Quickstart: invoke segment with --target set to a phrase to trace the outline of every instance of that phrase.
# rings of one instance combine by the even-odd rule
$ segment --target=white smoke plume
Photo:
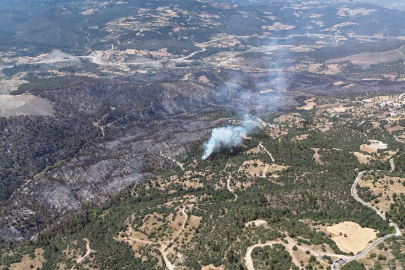
[[[205,150],[201,160],[207,159],[212,153],[218,152],[225,149],[229,149],[234,147],[241,146],[244,138],[251,132],[252,132],[255,127],[254,121],[247,118],[246,117],[241,126],[231,126],[216,128],[212,130],[212,134],[209,140],[203,144]]]
[[[269,83],[266,83],[265,89],[260,89],[262,86],[255,84],[259,89],[265,92],[270,89],[276,93],[269,92],[263,95],[260,91],[255,91],[240,86],[238,82],[240,78],[235,78],[219,89],[218,100],[225,103],[230,102],[230,107],[235,110],[243,111],[245,114],[247,110],[255,111],[259,113],[262,111],[267,111],[280,105],[276,103],[280,101],[274,97],[282,95],[281,91],[287,90],[287,83],[282,66],[280,64],[281,54],[285,54],[289,51],[281,50],[277,50],[277,54],[273,52],[272,61],[268,67],[270,73],[267,79]],[[253,131],[258,122],[251,118],[246,117],[240,126],[230,126],[213,129],[210,139],[202,144],[205,150],[201,160],[206,159],[214,153],[242,145],[243,139]],[[278,39],[276,38],[271,41],[270,46],[278,47]],[[245,79],[242,76],[241,80]]]

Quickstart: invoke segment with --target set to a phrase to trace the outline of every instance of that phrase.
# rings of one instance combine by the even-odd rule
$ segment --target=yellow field
[[[362,228],[359,224],[352,222],[344,222],[331,226],[327,227],[326,231],[332,234],[332,239],[342,251],[347,252],[352,252],[355,254],[360,251],[364,250],[369,244],[369,242],[375,240],[377,237],[377,233],[374,229],[368,228]]]

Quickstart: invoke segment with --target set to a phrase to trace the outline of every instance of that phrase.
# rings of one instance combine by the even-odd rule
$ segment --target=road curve
[[[394,223],[390,221],[389,225],[395,228],[395,234],[390,234],[385,236],[378,239],[374,242],[361,253],[357,255],[353,256],[342,255],[336,254],[323,254],[311,251],[311,254],[319,256],[325,255],[338,257],[339,259],[335,260],[332,265],[332,270],[337,270],[342,265],[348,262],[361,259],[365,257],[372,249],[382,242],[389,238],[396,236],[400,236],[401,232],[398,226]],[[360,198],[358,197],[356,187],[358,182],[361,178],[367,171],[361,171],[357,176],[351,188],[351,194],[355,200],[367,207],[373,209],[384,221],[386,218],[380,211],[368,204]],[[248,270],[254,270],[253,262],[251,257],[251,253],[255,247],[262,247],[276,243],[280,243],[280,241],[269,241],[263,244],[258,244],[248,247],[247,251],[245,255],[245,264]],[[232,192],[229,187],[230,177],[228,179],[228,189]],[[372,172],[373,170],[369,171]]]
[[[394,160],[392,157],[389,162],[390,162],[390,166],[391,166],[390,172],[393,172],[395,169],[395,165]]]
[[[236,201],[238,197],[236,193],[235,195],[233,188],[232,190],[230,187],[231,174],[230,173],[227,181],[227,187],[228,189],[235,197],[234,201]]]
[[[255,270],[252,257],[251,256],[252,251],[256,248],[259,247],[271,246],[274,244],[280,244],[284,246],[287,252],[288,251],[289,252],[291,257],[292,257],[292,263],[299,267],[300,263],[298,260],[294,255],[294,253],[293,246],[297,246],[295,242],[292,238],[288,237],[284,238],[287,240],[288,244],[285,243],[280,240],[268,241],[262,244],[260,243],[256,244],[252,246],[248,247],[244,258],[246,267],[249,270]],[[317,252],[312,250],[309,252],[315,256],[317,256]],[[305,252],[303,248],[299,246],[298,245],[298,249],[303,250],[301,251]]]
[[[274,244],[281,243],[280,241],[269,241],[263,244],[256,244],[247,248],[247,251],[245,257],[245,264],[248,270],[255,270],[253,262],[251,255],[252,251],[257,247],[259,247],[270,246]]]
[[[335,261],[332,266],[332,270],[335,270],[339,268],[339,266],[347,262],[348,262],[361,259],[365,257],[375,246],[389,238],[396,236],[400,236],[401,232],[399,228],[395,223],[391,222],[389,224],[390,226],[395,228],[396,233],[394,234],[390,234],[378,239],[374,242],[365,250],[361,253],[357,255],[345,258],[346,260],[342,263],[338,260]],[[378,210],[374,207],[368,204],[360,198],[358,197],[356,187],[358,183],[358,182],[361,178],[367,171],[361,171],[357,176],[352,186],[351,190],[351,194],[355,200],[367,207],[371,208],[372,209],[384,220],[386,220],[386,217]],[[368,171],[373,173],[373,170]]]
[[[358,183],[358,182],[361,178],[366,172],[367,171],[363,171],[359,173],[354,182],[351,189],[351,194],[355,200],[359,202],[363,205],[372,209],[384,220],[386,220],[385,216],[378,210],[375,207],[371,206],[364,201],[360,198],[358,197],[356,187]],[[372,172],[373,170],[369,171]]]
[[[91,249],[90,246],[89,240],[87,238],[83,238],[86,242],[86,252],[84,256],[80,257],[76,260],[76,263],[79,264],[87,257],[92,253],[90,252],[94,252],[95,251]],[[76,265],[72,266],[71,270],[75,270],[74,269]]]

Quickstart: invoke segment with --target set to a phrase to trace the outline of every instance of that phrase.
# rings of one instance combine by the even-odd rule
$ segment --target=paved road
[[[364,201],[360,198],[358,197],[356,187],[358,183],[358,182],[361,178],[366,172],[367,171],[363,171],[359,173],[354,182],[351,189],[351,194],[355,200],[359,202],[365,206],[368,207],[372,209],[384,220],[386,219],[384,215],[382,213],[372,206],[369,205]]]
[[[339,269],[339,266],[351,261],[358,260],[364,258],[375,246],[389,238],[396,236],[400,236],[401,232],[399,228],[395,223],[391,222],[389,224],[390,226],[395,228],[396,233],[394,234],[390,234],[378,239],[374,242],[365,250],[360,254],[353,256],[343,258],[346,260],[335,260],[332,266],[332,270],[336,270]],[[366,172],[367,171],[363,171],[359,173],[354,182],[351,189],[351,194],[355,200],[359,202],[365,206],[370,208],[374,210],[383,220],[386,220],[386,218],[380,211],[368,204],[360,198],[358,197],[356,187],[358,183],[358,182],[361,178]],[[372,172],[373,170],[369,171]]]

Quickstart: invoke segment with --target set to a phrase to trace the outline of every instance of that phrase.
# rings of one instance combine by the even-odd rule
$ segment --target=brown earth
[[[312,110],[316,104],[314,101],[317,99],[313,97],[314,98],[311,98],[307,100],[305,100],[306,105],[301,107],[297,107],[296,109],[301,110]]]
[[[360,251],[364,250],[369,244],[369,243],[377,238],[377,233],[374,229],[368,228],[363,228],[356,223],[352,222],[343,222],[341,223],[327,227],[326,231],[332,234],[332,240],[338,245],[339,249],[345,252],[352,252],[355,254]]]
[[[370,144],[364,144],[360,146],[360,150],[365,152],[372,153],[377,153],[377,150],[381,149],[385,149],[387,148],[387,144],[385,144],[382,142],[374,140],[370,140]]]
[[[34,253],[35,254],[35,258],[31,259],[28,255],[23,255],[21,262],[12,264],[11,265],[8,269],[24,270],[42,268],[43,262],[47,261],[43,257],[44,250],[41,248],[37,248]],[[3,269],[3,266],[0,265],[0,268]]]
[[[51,116],[55,114],[53,107],[50,102],[44,99],[31,95],[27,95],[0,95],[0,117],[9,117],[23,115],[36,115]]]
[[[402,183],[405,179],[403,178],[386,176],[375,181],[373,185],[373,180],[363,180],[368,176],[364,176],[359,180],[358,185],[362,187],[369,187],[373,195],[377,195],[382,194],[382,197],[378,197],[379,201],[377,204],[374,200],[370,203],[375,207],[383,213],[390,209],[390,204],[391,206],[393,194],[398,194],[405,193],[405,186],[402,185]]]
[[[353,154],[357,157],[360,164],[368,164],[371,160],[375,160],[374,159],[372,156],[363,154],[364,153],[357,152],[353,152]]]

